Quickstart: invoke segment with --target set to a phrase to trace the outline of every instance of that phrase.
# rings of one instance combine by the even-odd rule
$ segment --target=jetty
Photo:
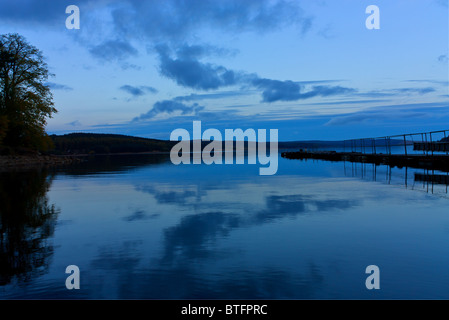
[[[404,134],[385,137],[354,139],[344,140],[343,147],[343,151],[339,152],[335,151],[313,151],[300,149],[299,151],[286,151],[281,153],[281,156],[288,159],[314,159],[332,161],[342,161],[366,163],[372,163],[378,165],[387,165],[400,168],[404,167],[421,168],[432,170],[449,171],[449,141],[448,136],[449,130],[436,131],[410,134]],[[402,149],[402,152],[396,153],[392,152],[392,147],[396,147],[396,151]],[[439,139],[434,138],[439,135],[443,137]]]

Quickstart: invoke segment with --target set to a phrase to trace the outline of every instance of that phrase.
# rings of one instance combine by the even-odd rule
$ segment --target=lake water
[[[337,162],[287,160],[279,157],[279,170],[275,176],[259,176],[259,165],[172,165],[167,156],[131,156],[97,157],[92,161],[56,171],[0,172],[0,236],[0,298],[7,299],[339,299],[449,299],[449,198],[444,180],[447,173]],[[77,265],[80,271],[80,290],[68,290],[65,285],[68,265]],[[368,290],[365,284],[368,265],[377,265],[380,271],[380,289]]]

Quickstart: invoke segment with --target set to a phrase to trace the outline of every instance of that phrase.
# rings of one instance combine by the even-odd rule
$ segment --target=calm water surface
[[[279,170],[275,176],[258,176],[259,165],[172,165],[166,156],[134,156],[97,157],[91,162],[56,171],[0,172],[0,235],[0,298],[128,299],[386,299],[449,298],[449,198],[446,184],[429,183],[428,172],[423,170],[365,166],[340,162],[304,161],[279,159]],[[81,270],[81,290],[66,290],[65,267],[76,264]],[[376,264],[380,269],[380,290],[367,290],[365,267]],[[433,172],[441,181],[446,174]]]

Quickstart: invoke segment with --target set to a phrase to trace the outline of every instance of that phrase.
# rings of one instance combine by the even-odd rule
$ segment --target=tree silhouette
[[[58,111],[54,107],[52,94],[46,82],[50,75],[42,53],[35,47],[26,42],[24,37],[18,34],[0,35],[0,143],[13,147],[24,147],[33,149],[44,150],[48,148],[51,141],[45,131],[46,119]]]

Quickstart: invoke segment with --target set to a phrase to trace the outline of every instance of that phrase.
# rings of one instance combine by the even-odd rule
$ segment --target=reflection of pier
[[[430,169],[444,171],[449,171],[449,156],[445,155],[435,155],[431,156],[427,155],[418,155],[382,154],[369,154],[344,152],[324,151],[311,152],[305,151],[300,151],[296,152],[283,152],[280,156],[290,159],[314,159],[332,161],[343,161],[363,163],[371,163],[377,165],[388,165],[392,167],[400,167],[398,168],[406,167]]]
[[[435,193],[443,193],[448,194],[449,180],[449,172],[445,173],[427,169],[415,169],[407,167],[401,168],[395,168],[388,165],[380,165],[365,163],[349,162],[344,162],[344,174],[348,177],[357,177],[366,180],[378,182],[383,182],[387,184],[398,185],[402,185],[409,189],[415,190],[418,189],[434,194]]]
[[[439,184],[448,186],[449,184],[449,175],[435,174],[429,174],[415,173],[415,181],[420,182],[430,182],[435,184]]]

